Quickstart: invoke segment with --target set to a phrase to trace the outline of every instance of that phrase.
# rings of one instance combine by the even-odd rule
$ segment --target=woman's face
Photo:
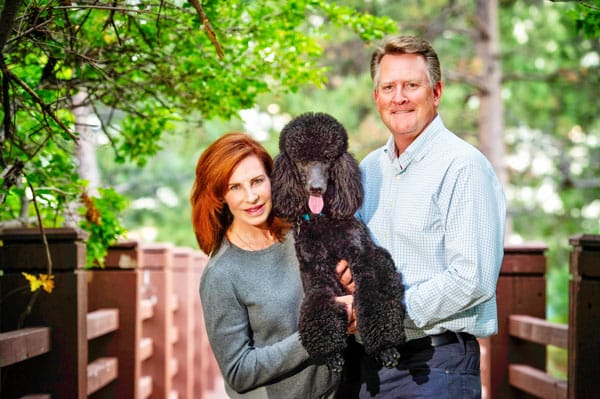
[[[266,222],[270,214],[272,208],[271,187],[270,182],[262,162],[257,156],[251,155],[242,160],[234,170],[229,180],[224,199],[230,210],[233,216],[233,224],[239,225],[244,224],[255,226],[263,226]]]

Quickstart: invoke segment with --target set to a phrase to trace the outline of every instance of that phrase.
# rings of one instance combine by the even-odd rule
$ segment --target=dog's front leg
[[[312,286],[306,292],[300,314],[299,331],[302,343],[312,358],[318,361],[326,363],[332,372],[337,373],[342,371],[344,361],[342,353],[347,344],[346,330],[347,326],[347,314],[344,306],[335,300],[336,295],[330,287]]]
[[[396,271],[390,255],[386,252],[375,247],[369,251],[354,265],[353,274],[356,285],[355,302],[358,328],[362,339],[365,350],[368,354],[377,358],[384,367],[391,368],[397,366],[400,355],[397,347],[405,342],[404,327],[405,309],[403,303],[404,291],[400,276]]]

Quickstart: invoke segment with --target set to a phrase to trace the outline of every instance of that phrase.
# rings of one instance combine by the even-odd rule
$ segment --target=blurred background
[[[568,311],[568,237],[578,233],[600,234],[600,2],[530,1],[405,0],[259,1],[204,2],[169,1],[159,10],[157,1],[117,2],[115,8],[102,11],[91,1],[75,11],[47,2],[24,1],[7,40],[2,59],[12,72],[4,71],[3,82],[11,81],[15,96],[24,96],[12,111],[4,105],[2,116],[13,114],[14,126],[3,125],[2,222],[32,218],[35,213],[30,201],[37,197],[46,225],[69,223],[69,198],[81,193],[82,181],[88,199],[100,194],[93,206],[83,206],[87,229],[95,230],[93,210],[104,215],[104,227],[119,238],[164,242],[197,248],[190,220],[189,198],[197,159],[208,144],[228,131],[246,131],[259,140],[275,155],[279,131],[292,118],[306,111],[328,112],[342,122],[350,134],[350,149],[358,160],[384,143],[388,135],[373,105],[368,63],[374,44],[386,33],[422,35],[434,44],[442,64],[444,91],[439,111],[449,129],[481,149],[493,164],[504,185],[509,204],[508,243],[543,242],[548,246],[548,320],[566,324]],[[25,88],[33,87],[58,118],[75,127],[82,140],[75,147],[58,122],[41,113],[42,105]],[[549,347],[550,373],[565,378],[565,351]],[[12,168],[20,166],[25,177],[9,187]],[[80,47],[65,44],[80,26],[90,29],[77,31]],[[79,186],[60,183],[61,179],[78,182]],[[29,22],[36,29],[24,29]]]

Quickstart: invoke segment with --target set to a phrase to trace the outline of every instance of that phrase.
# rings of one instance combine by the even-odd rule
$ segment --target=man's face
[[[437,83],[432,88],[426,72],[426,64],[424,58],[417,54],[387,54],[381,60],[379,70],[379,77],[374,94],[375,102],[383,122],[396,139],[404,139],[414,140],[429,124],[435,118],[442,91],[441,81]],[[401,138],[400,135],[408,135]]]

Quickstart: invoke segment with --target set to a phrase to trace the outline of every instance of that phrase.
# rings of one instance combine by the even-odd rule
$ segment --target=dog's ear
[[[330,172],[330,178],[326,194],[329,207],[328,213],[335,218],[345,218],[353,216],[362,203],[363,197],[363,192],[360,175],[360,170],[356,160],[350,153],[346,152],[333,163]]]
[[[301,183],[296,176],[295,168],[294,164],[286,153],[282,152],[275,157],[274,162],[274,167],[271,176],[271,186],[274,215],[292,221],[299,217],[305,210],[304,191]]]

